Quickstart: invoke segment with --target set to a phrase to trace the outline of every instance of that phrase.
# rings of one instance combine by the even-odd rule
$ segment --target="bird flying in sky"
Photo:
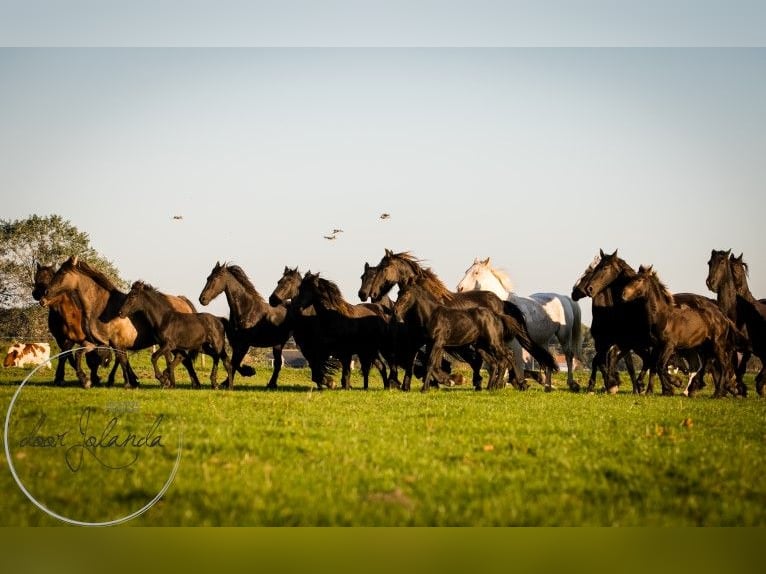
[[[382,220],[384,220],[390,218],[390,214],[385,212],[381,214],[379,218]]]

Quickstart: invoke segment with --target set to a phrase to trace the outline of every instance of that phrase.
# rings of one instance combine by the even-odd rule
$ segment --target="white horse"
[[[582,340],[581,313],[579,305],[568,296],[555,293],[535,293],[527,297],[518,296],[513,291],[513,285],[506,273],[491,266],[489,257],[483,261],[476,258],[457,287],[458,292],[473,290],[484,290],[493,292],[502,299],[510,301],[519,307],[526,320],[530,336],[536,343],[546,346],[555,335],[563,349],[567,365],[567,384],[572,391],[579,391],[579,386],[573,378],[573,357],[582,361]],[[513,350],[517,364],[522,361],[521,354]]]

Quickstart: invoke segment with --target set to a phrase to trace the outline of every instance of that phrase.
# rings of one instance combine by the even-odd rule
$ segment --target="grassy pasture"
[[[170,477],[180,441],[182,458],[163,498],[128,525],[157,525],[348,526],[465,525],[766,526],[766,402],[753,394],[745,399],[711,400],[709,388],[696,398],[631,395],[625,381],[617,396],[570,394],[560,373],[554,382],[558,390],[547,395],[538,384],[527,391],[476,392],[465,386],[422,394],[385,391],[376,373],[370,391],[362,392],[359,374],[354,374],[355,391],[314,391],[307,371],[283,368],[278,391],[264,389],[271,370],[261,367],[254,378],[237,377],[235,391],[191,390],[181,367],[178,371],[180,387],[162,391],[152,377],[147,352],[131,357],[143,386],[134,392],[118,388],[79,389],[69,369],[67,388],[49,386],[53,371],[39,370],[19,395],[14,412],[10,449],[14,466],[31,493],[51,510],[85,521],[103,521],[125,516],[150,500]],[[144,436],[160,414],[163,420],[147,440],[162,434],[162,446],[140,449],[134,465],[130,449],[72,450],[66,459],[64,446],[74,447],[86,407],[92,407],[91,429],[96,437],[112,415],[120,416],[118,430]],[[1,456],[2,526],[61,524],[34,506],[22,493]],[[0,403],[4,418],[12,398],[28,370],[0,370]],[[39,434],[69,433],[50,449],[21,444],[20,437],[31,436],[41,413],[46,417]],[[204,383],[208,370],[198,368]]]

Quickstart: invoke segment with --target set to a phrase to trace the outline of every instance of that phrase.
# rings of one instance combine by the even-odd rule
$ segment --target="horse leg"
[[[440,367],[443,353],[443,347],[434,340],[427,345],[426,356],[426,370],[423,381],[421,392],[428,392],[429,388],[429,384],[431,377],[435,375],[435,371]],[[480,385],[477,390],[481,388]]]
[[[346,390],[350,389],[350,382],[351,360],[351,355],[346,355],[342,357],[339,357],[342,367],[341,381],[341,385],[342,389]]]
[[[102,363],[102,358],[99,353],[101,349],[94,349],[85,353],[85,360],[90,372],[90,380],[91,386],[100,386],[100,379],[97,371]]]
[[[152,353],[151,357],[151,361],[155,376],[161,386],[167,386],[167,374],[171,360],[169,349],[162,346]],[[166,373],[160,372],[158,364],[160,356],[164,356],[166,361]]]
[[[598,373],[601,372],[605,382],[606,380],[606,375],[604,369],[605,356],[609,349],[598,348],[597,346],[591,365],[591,372],[586,392],[590,393],[594,392],[596,382]]]
[[[91,384],[86,374],[82,368],[82,358],[85,353],[87,349],[84,347],[79,347],[74,353],[75,369],[77,376],[78,380],[83,388],[90,388]]]
[[[236,342],[232,344],[232,356],[231,361],[234,372],[238,372],[244,376],[253,376],[256,372],[254,368],[247,366],[242,366],[241,364],[250,346],[239,341]],[[230,384],[233,386],[233,376]]]
[[[573,392],[579,392],[581,389],[579,384],[575,380],[573,374],[574,365],[573,364],[574,358],[574,354],[572,350],[565,350],[565,356],[567,367],[567,384],[569,389]]]
[[[283,345],[276,345],[272,347],[272,351],[274,366],[273,372],[271,377],[267,385],[268,389],[277,389],[277,382],[282,366],[282,353]]]
[[[139,386],[137,378],[130,365],[128,359],[126,351],[120,349],[116,354],[116,361],[121,368],[124,380],[124,388],[134,388]]]
[[[606,375],[604,376],[605,390],[610,394],[617,394],[620,382],[619,373],[617,367],[620,352],[619,347],[613,345],[606,354]]]
[[[226,352],[225,347],[223,347],[220,352],[220,357],[227,375],[227,380],[230,384],[226,387],[232,390],[233,386],[233,371],[231,362]]]
[[[198,376],[194,367],[194,357],[191,355],[187,355],[183,358],[182,363],[189,375],[191,382],[192,388],[199,389],[201,386]]]
[[[219,386],[217,383],[217,373],[218,365],[220,358],[220,354],[216,352],[210,352],[209,355],[212,359],[212,367],[210,377],[211,388],[215,390],[219,388]],[[226,384],[226,390],[231,390],[233,385]],[[227,383],[229,382],[227,378]]]
[[[667,371],[667,366],[676,349],[671,345],[667,345],[663,346],[658,346],[653,354],[658,359],[651,363],[655,365],[656,373],[660,380],[662,389],[662,396],[673,396],[674,393],[672,384],[669,379],[669,375]]]
[[[170,388],[176,388],[175,370],[177,366],[183,359],[183,353],[176,351],[171,363],[168,366],[168,374],[169,384]]]
[[[67,355],[61,356],[57,359],[57,366],[54,377],[53,384],[59,386],[64,384],[65,380],[65,371],[66,363],[69,362],[75,369],[74,354],[70,352]],[[61,353],[71,351],[75,344],[67,338],[63,342],[58,342]]]
[[[620,353],[615,362],[615,366],[619,360],[622,359],[631,380],[633,394],[641,394],[643,389],[643,379],[646,369],[646,361],[642,359],[642,369],[637,377],[635,370],[635,366],[632,353],[629,349]]]
[[[735,368],[736,379],[736,383],[739,393],[743,396],[747,396],[747,388],[744,383],[744,377],[748,362],[751,356],[751,352],[748,350],[744,350],[742,354],[742,358],[738,361],[737,351],[733,350],[733,364]]]

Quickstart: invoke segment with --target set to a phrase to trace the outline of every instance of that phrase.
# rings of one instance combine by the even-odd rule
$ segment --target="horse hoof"
[[[544,390],[547,394],[548,393],[552,392],[553,388],[550,386],[545,386]]]
[[[570,391],[575,392],[573,393],[578,393],[582,390],[579,384],[573,381],[572,382],[569,386]]]
[[[267,383],[266,389],[271,390],[275,390],[278,388],[276,383],[269,383],[268,385]]]
[[[610,395],[615,395],[617,394],[619,389],[617,385],[615,385],[613,386],[608,388],[607,391]]]
[[[251,377],[255,375],[256,374],[256,370],[252,366],[246,365],[245,366],[241,366],[238,370],[241,375],[245,377]]]

